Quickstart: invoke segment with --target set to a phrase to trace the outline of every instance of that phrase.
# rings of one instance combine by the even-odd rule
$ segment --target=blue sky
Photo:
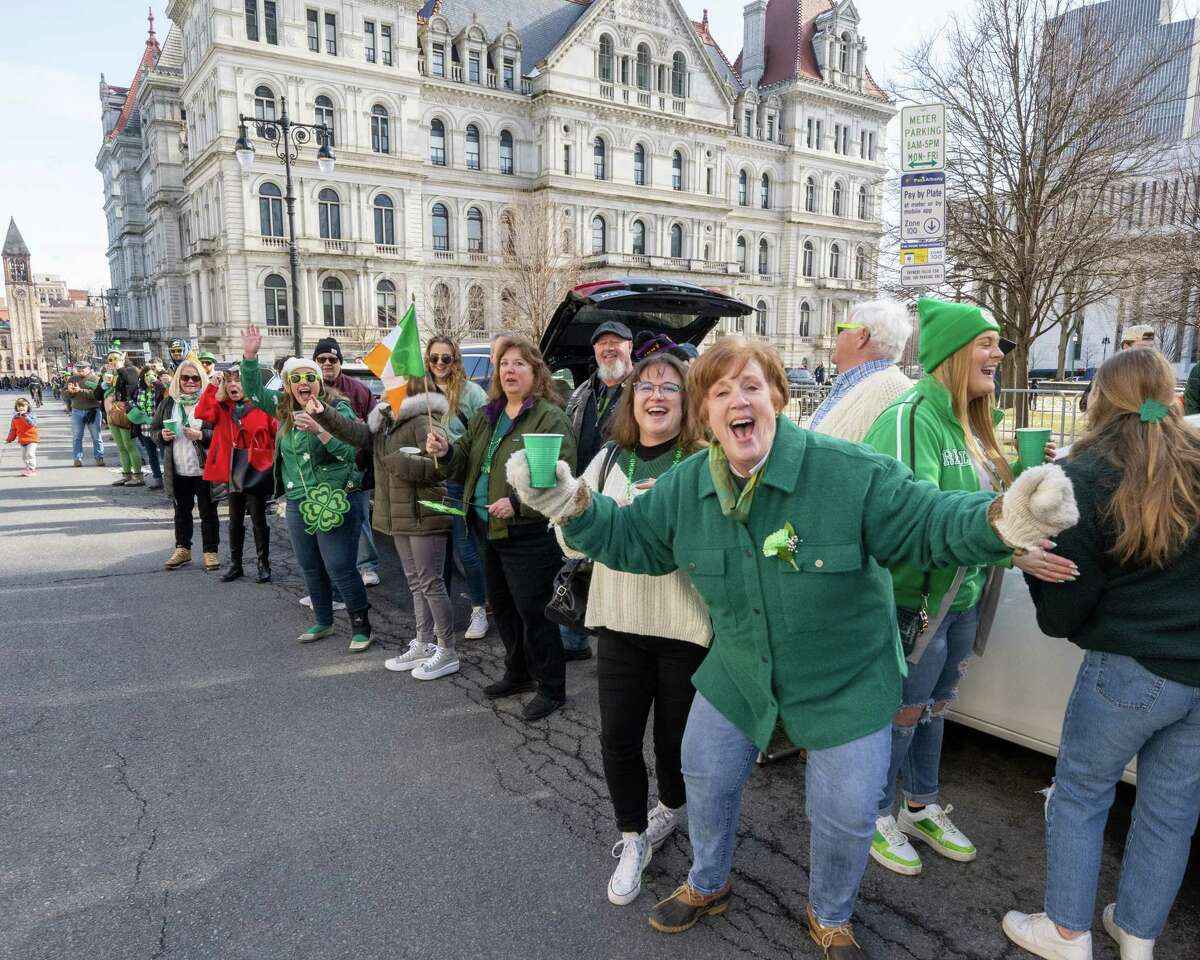
[[[14,216],[33,254],[34,271],[61,274],[70,286],[94,289],[108,286],[100,176],[93,165],[100,143],[99,76],[103,72],[111,85],[129,85],[146,39],[146,4],[130,0],[62,0],[6,4],[0,38],[0,119],[7,141],[0,153],[0,230],[6,229],[9,216]],[[891,75],[899,51],[911,48],[923,35],[938,29],[959,0],[925,0],[918,6],[887,0],[855,0],[868,42],[868,65],[881,84]],[[724,0],[684,0],[684,7],[698,21],[707,4],[711,28],[731,61],[741,48],[741,3]],[[169,27],[161,4],[154,5],[160,41]]]

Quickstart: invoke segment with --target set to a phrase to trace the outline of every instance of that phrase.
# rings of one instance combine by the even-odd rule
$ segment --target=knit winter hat
[[[340,363],[343,358],[342,352],[337,340],[331,337],[326,337],[318,340],[313,355],[314,361],[317,356],[331,353],[337,356]]]
[[[919,362],[926,373],[932,372],[951,355],[984,333],[991,332],[1000,333],[1000,327],[989,313],[972,304],[942,301],[932,298],[921,298],[917,305],[920,335]],[[1000,347],[1006,354],[1014,347],[1015,343],[1000,337]]]
[[[285,379],[290,373],[305,370],[315,372],[320,380],[321,372],[319,365],[311,359],[292,357],[285,362],[279,376]]]

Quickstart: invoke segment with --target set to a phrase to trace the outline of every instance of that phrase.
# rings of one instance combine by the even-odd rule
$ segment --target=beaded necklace
[[[625,494],[625,499],[629,500],[631,496],[637,459],[636,454],[636,449],[630,451],[627,469],[627,484]],[[683,452],[682,447],[677,446],[675,452],[671,465],[672,467],[680,462]]]

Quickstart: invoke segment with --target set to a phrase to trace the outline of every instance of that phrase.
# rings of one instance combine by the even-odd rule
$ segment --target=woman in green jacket
[[[995,612],[1006,562],[1000,565],[944,567],[937,570],[905,563],[890,568],[897,606],[925,623],[910,650],[900,709],[893,720],[892,758],[888,778],[882,790],[871,855],[879,864],[901,875],[919,875],[923,864],[909,837],[927,844],[939,855],[958,862],[974,861],[977,849],[949,818],[949,808],[939,804],[939,773],[946,708],[954,699],[972,652],[982,653]],[[1001,339],[999,325],[977,306],[923,298],[919,301],[920,357],[925,376],[881,414],[863,440],[869,446],[906,464],[918,480],[929,481],[943,490],[1002,491],[1013,482],[1013,471],[1003,456],[994,428],[1003,413],[994,406],[994,376],[1011,343]],[[1044,547],[1014,562],[1028,574],[1055,581],[1074,577],[1074,564],[1045,551]],[[903,770],[905,803],[895,812],[895,782]],[[1053,461],[1053,444],[1047,446],[1047,460]]]
[[[568,544],[612,569],[655,576],[685,570],[709,609],[714,635],[710,652],[692,679],[696,690],[681,749],[693,862],[688,881],[651,913],[651,925],[664,933],[685,931],[703,915],[726,910],[742,788],[779,720],[793,743],[808,750],[805,803],[812,824],[808,916],[810,934],[831,959],[863,958],[849,924],[873,834],[879,792],[890,758],[892,718],[899,706],[903,666],[888,564],[957,565],[997,562],[1075,522],[1071,485],[1055,466],[1027,470],[1002,499],[984,493],[946,492],[915,481],[901,464],[859,445],[802,430],[781,414],[788,399],[787,378],[776,350],[728,336],[702,354],[689,371],[690,401],[716,441],[659,478],[654,488],[624,507],[572,477],[567,464],[558,463],[559,484],[550,489],[531,488],[525,455],[517,452],[509,462],[509,478],[523,502],[560,524]]]
[[[506,481],[505,466],[514,453],[521,452],[524,434],[562,434],[562,458],[575,465],[575,440],[538,347],[521,337],[507,335],[496,343],[494,354],[498,359],[487,404],[470,422],[463,437],[449,448],[445,437],[432,430],[426,440],[426,451],[445,460],[442,471],[448,479],[462,482],[469,500],[465,506],[473,532],[484,545],[484,565],[488,596],[506,652],[504,677],[484,689],[486,697],[503,697],[536,688],[536,694],[524,707],[523,718],[530,721],[550,715],[565,702],[565,662],[558,628],[545,617],[544,610],[552,595],[554,579],[564,560],[555,537],[541,514],[529,508]]]
[[[318,399],[348,418],[356,417],[348,401],[323,383],[320,367],[312,360],[291,357],[282,370],[283,390],[278,392],[265,387],[257,357],[263,336],[253,325],[243,333],[243,357],[240,367],[240,378],[245,398],[279,421],[274,460],[274,496],[287,498],[286,518],[289,537],[313,605],[315,624],[296,638],[306,644],[333,634],[332,587],[335,583],[349,611],[352,631],[349,653],[364,652],[372,643],[366,591],[356,567],[357,543],[363,519],[349,494],[361,488],[361,477],[355,465],[356,447],[336,438],[304,410],[310,400]]]

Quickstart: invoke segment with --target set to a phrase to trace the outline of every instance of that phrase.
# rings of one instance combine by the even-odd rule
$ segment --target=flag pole
[[[432,406],[427,397],[427,411],[429,419],[429,432],[433,434],[434,428],[434,423],[432,415]],[[427,370],[424,376],[426,393],[429,393],[429,383],[428,374]],[[435,453],[432,457],[436,469],[439,469],[438,458]]]

